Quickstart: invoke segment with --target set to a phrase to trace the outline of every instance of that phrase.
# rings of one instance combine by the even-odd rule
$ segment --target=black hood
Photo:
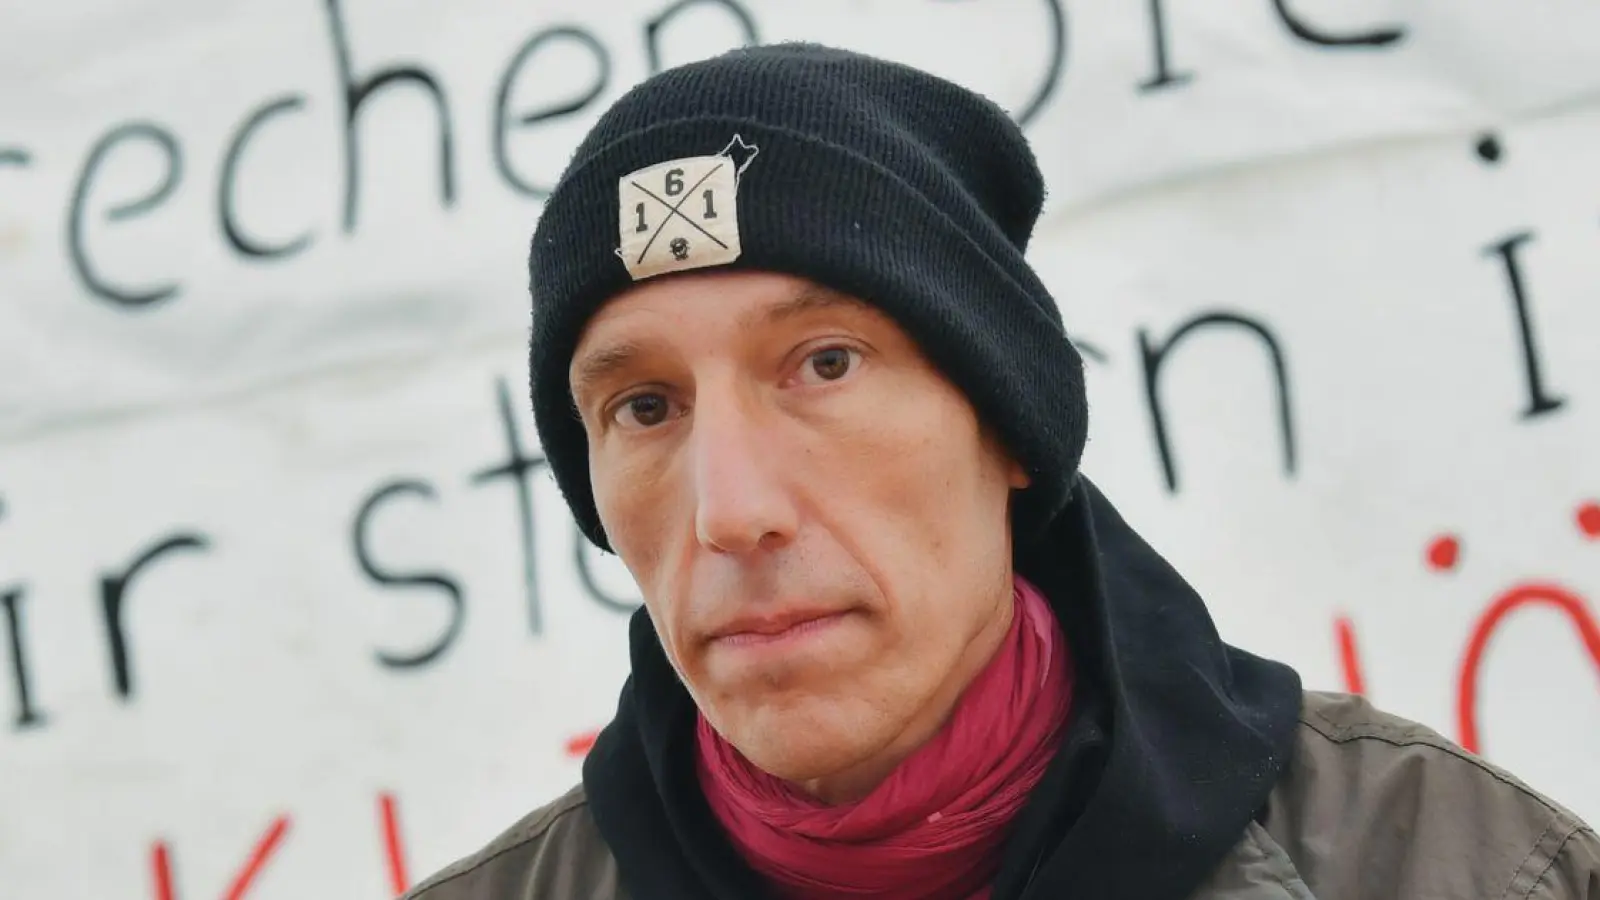
[[[1117,511],[1086,478],[1079,478],[1068,506],[1034,539],[1017,545],[1016,566],[1047,595],[1073,647],[1077,671],[1074,711],[1062,748],[1015,824],[995,887],[994,899],[1037,898],[1184,900],[1203,882],[1260,810],[1289,758],[1301,701],[1300,679],[1292,669],[1224,644],[1199,594],[1118,515]],[[618,863],[625,886],[635,900],[722,898],[744,900],[766,896],[762,885],[726,841],[700,793],[694,767],[694,705],[667,660],[645,610],[638,610],[630,624],[632,669],[613,721],[602,731],[583,767],[583,781],[595,821]]]

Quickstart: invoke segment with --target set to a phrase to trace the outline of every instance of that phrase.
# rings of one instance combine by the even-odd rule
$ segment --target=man
[[[1516,897],[1600,900],[1600,839],[1572,814],[1430,731],[1345,696],[1304,692],[1294,671],[1223,644],[1198,596],[1077,471],[1088,422],[1081,365],[1050,295],[1023,257],[1044,190],[1026,140],[1000,109],[959,87],[906,67],[813,45],[781,45],[740,51],[656,75],[618,101],[587,136],[549,200],[532,240],[532,399],[554,477],[590,541],[619,555],[641,587],[646,606],[630,623],[632,675],[583,769],[582,784],[411,892],[414,900],[529,900],[549,898],[1121,898],[1235,900]]]

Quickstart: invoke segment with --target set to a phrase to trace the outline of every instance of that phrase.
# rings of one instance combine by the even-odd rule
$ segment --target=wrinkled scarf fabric
[[[699,779],[712,811],[742,856],[788,900],[850,897],[897,900],[986,900],[1011,819],[1019,812],[1053,756],[1070,707],[1073,675],[1067,642],[1043,595],[1031,584],[1015,576],[1013,624],[997,653],[964,693],[943,729],[899,766],[884,783],[859,802],[829,807],[752,765],[700,716],[696,730]]]

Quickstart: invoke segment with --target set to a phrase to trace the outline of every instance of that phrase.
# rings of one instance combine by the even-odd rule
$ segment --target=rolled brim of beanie
[[[693,271],[760,270],[799,276],[868,303],[892,317],[970,401],[1030,476],[1031,485],[1017,496],[1012,515],[1019,531],[1043,525],[1065,505],[1080,461],[1088,421],[1081,360],[1065,334],[1058,311],[1019,250],[992,223],[960,226],[939,206],[883,164],[816,137],[735,118],[707,117],[668,121],[633,132],[597,151],[565,175],[545,207],[529,258],[533,313],[530,373],[537,428],[560,487],[588,539],[609,551],[590,485],[585,431],[571,398],[568,367],[584,326],[607,300],[635,284],[616,252],[619,235],[618,177],[668,160],[716,154],[737,135],[759,151],[739,180],[736,203],[742,254],[731,263]],[[930,158],[892,161],[896,167],[936,164]]]

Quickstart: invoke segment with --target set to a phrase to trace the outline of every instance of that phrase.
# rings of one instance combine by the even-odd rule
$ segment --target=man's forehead
[[[605,303],[591,320],[590,325],[634,311],[663,309],[696,304],[709,304],[713,311],[731,311],[744,325],[781,319],[806,311],[833,306],[868,307],[862,301],[847,294],[807,279],[774,272],[733,272],[668,275],[624,291]]]
[[[818,311],[835,310],[875,315],[876,310],[858,298],[812,282],[787,278],[767,284],[745,282],[735,279],[702,280],[691,277],[682,277],[673,284],[670,279],[623,293],[602,306],[584,328],[575,353],[574,365],[583,354],[602,351],[601,344],[622,341],[653,331],[658,323],[674,319],[671,313],[707,314],[712,321],[725,321],[729,315],[739,330],[787,322]]]
[[[872,313],[872,308],[859,299],[820,285],[806,283],[802,288],[788,296],[740,312],[741,325],[751,326],[776,323],[800,317],[811,312],[826,310],[846,310],[865,313]]]

